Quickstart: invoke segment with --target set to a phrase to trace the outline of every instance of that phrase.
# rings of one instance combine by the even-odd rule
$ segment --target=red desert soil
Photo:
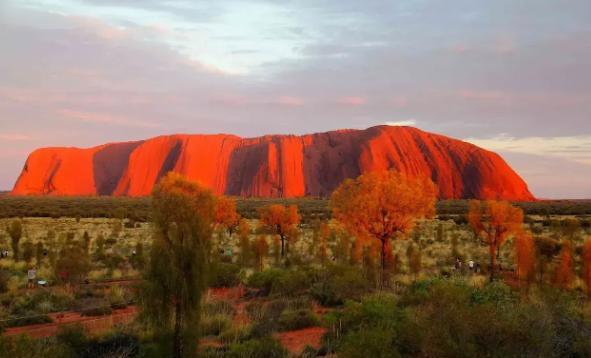
[[[131,322],[135,317],[137,313],[136,307],[130,306],[125,309],[114,310],[112,315],[99,317],[84,317],[76,312],[53,313],[49,315],[54,322],[45,324],[39,324],[12,328],[8,328],[3,334],[7,336],[13,336],[25,334],[35,338],[42,338],[55,335],[61,325],[80,324],[85,327],[90,334],[95,334],[107,331],[117,324]],[[275,334],[275,336],[288,351],[296,355],[301,353],[307,345],[318,349],[321,345],[321,339],[327,329],[320,327],[313,327],[300,330]],[[206,293],[211,299],[231,301],[236,309],[235,324],[248,324],[249,320],[245,310],[247,301],[242,300],[244,293],[244,287],[235,287],[233,288],[221,288],[211,289]],[[201,350],[207,347],[220,347],[221,343],[217,338],[207,337],[200,341]],[[313,309],[319,315],[325,314],[327,310],[318,306]]]
[[[140,196],[149,195],[161,176],[170,171],[178,172],[213,189],[218,194],[241,196],[278,197],[328,196],[345,178],[353,178],[366,171],[393,169],[415,176],[420,175],[432,178],[438,186],[440,199],[470,198],[518,200],[534,200],[526,184],[499,155],[462,141],[408,127],[377,126],[363,130],[343,130],[299,136],[287,135],[271,135],[254,138],[242,138],[232,135],[179,135],[163,136],[138,142],[108,144],[88,149],[68,148],[49,148],[39,149],[31,153],[12,193],[16,195],[117,195]]]
[[[131,322],[135,317],[137,310],[133,305],[126,308],[113,311],[112,315],[97,317],[84,317],[76,312],[69,312],[49,314],[54,323],[41,324],[19,327],[9,328],[2,334],[6,336],[11,336],[25,334],[35,338],[40,338],[52,336],[56,334],[60,326],[64,325],[80,323],[87,329],[90,334],[94,334],[107,331],[115,325],[118,324]]]
[[[301,354],[307,345],[317,349],[321,347],[321,339],[327,330],[322,327],[312,327],[310,328],[289,332],[277,333],[275,336],[288,351],[293,354]]]

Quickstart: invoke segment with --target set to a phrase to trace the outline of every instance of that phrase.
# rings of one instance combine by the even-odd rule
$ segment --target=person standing
[[[36,273],[36,269],[34,266],[33,268],[28,270],[27,274],[28,282],[27,288],[34,288],[35,286]]]

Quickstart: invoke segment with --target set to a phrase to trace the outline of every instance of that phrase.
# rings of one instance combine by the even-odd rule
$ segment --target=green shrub
[[[247,339],[249,335],[249,326],[232,325],[222,331],[219,335],[220,340],[224,344],[231,344],[241,342]]]
[[[44,290],[43,291],[29,292],[15,297],[12,301],[10,310],[13,315],[23,316],[28,312],[37,312],[45,310],[47,307],[51,307],[51,311],[61,311],[69,309],[73,302],[72,298],[68,295],[56,293]]]
[[[281,314],[278,320],[280,330],[285,331],[289,331],[298,330],[319,325],[319,320],[313,312],[309,310],[284,310]]]
[[[330,306],[342,305],[346,299],[356,300],[360,299],[363,294],[368,293],[372,285],[365,279],[361,270],[355,267],[341,266],[334,265],[327,267],[325,271],[321,274],[319,280],[310,288],[310,293],[321,305]]]
[[[219,314],[211,316],[203,317],[200,323],[201,332],[203,336],[216,336],[220,335],[223,331],[228,329],[232,323],[231,317],[224,315]]]
[[[394,335],[390,329],[382,327],[368,327],[368,328],[356,331],[346,336],[338,350],[338,358],[365,358],[369,357],[376,358],[382,358],[401,357],[400,353],[395,345]]]
[[[251,340],[240,343],[230,345],[230,348],[228,353],[228,357],[239,358],[279,358],[288,357],[288,352],[283,348],[279,342],[269,337],[259,339]]]
[[[238,265],[230,263],[216,262],[211,268],[209,275],[209,287],[232,287],[237,285],[241,280],[241,269]]]
[[[23,316],[12,319],[9,318],[9,321],[6,322],[6,327],[19,327],[37,324],[53,323],[52,319],[48,316],[44,314],[38,314],[34,312],[25,312]]]
[[[294,297],[307,291],[312,283],[312,277],[310,277],[306,271],[298,270],[289,270],[278,276],[272,284],[271,291],[271,295]]]
[[[97,316],[104,316],[112,314],[112,308],[109,306],[103,306],[99,307],[95,307],[84,309],[80,312],[81,316],[92,316],[90,317]]]
[[[279,329],[279,318],[283,311],[287,308],[288,304],[287,299],[278,299],[269,302],[259,307],[254,305],[249,308],[247,308],[249,315],[257,314],[260,318],[254,320],[250,332],[250,336],[256,338],[266,337]]]
[[[497,281],[484,286],[484,287],[479,289],[475,289],[472,294],[471,299],[474,303],[493,303],[499,305],[514,302],[517,298],[511,288],[505,284]]]
[[[414,321],[410,313],[397,305],[395,296],[382,294],[365,297],[361,302],[347,301],[342,310],[333,311],[324,318],[329,331],[325,337],[325,343],[336,350],[339,356],[358,357],[361,352],[368,352],[363,356],[370,357],[399,356],[403,355],[416,356],[420,349],[421,328]],[[390,351],[389,355],[383,355]]]
[[[254,288],[262,290],[264,294],[270,294],[273,285],[283,273],[283,270],[271,268],[260,272],[256,272],[249,276],[247,282],[248,287]]]
[[[49,338],[45,339],[35,339],[25,335],[21,335],[17,337],[8,337],[0,336],[0,356],[4,357],[19,358],[34,358],[57,357],[74,357],[72,351],[66,346],[57,342],[53,339]]]
[[[202,311],[204,315],[214,315],[221,314],[229,316],[233,316],[235,313],[235,309],[229,301],[223,300],[216,300],[209,302],[205,303],[202,307]]]
[[[7,270],[1,269],[0,270],[0,294],[4,293],[8,291],[8,284],[10,276]]]
[[[76,352],[81,352],[85,347],[88,342],[88,338],[85,331],[84,327],[80,324],[74,324],[70,325],[63,325],[59,327],[56,337],[57,341],[69,347]]]
[[[250,320],[255,321],[259,321],[263,319],[265,313],[265,309],[264,304],[258,301],[255,301],[248,303],[245,307],[248,316]]]
[[[108,298],[111,308],[116,309],[122,309],[127,307],[128,299],[127,299],[125,290],[121,286],[115,285],[110,288]]]

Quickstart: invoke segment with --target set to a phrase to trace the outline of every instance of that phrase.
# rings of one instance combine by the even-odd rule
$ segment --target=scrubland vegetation
[[[436,202],[427,182],[416,182],[392,173],[345,182],[330,201],[311,199],[282,201],[221,199],[176,175],[165,179],[151,199],[91,198],[0,198],[0,292],[0,322],[5,335],[0,338],[0,357],[160,357],[164,356],[245,357],[333,356],[338,357],[591,357],[591,249],[588,202],[571,202],[544,207],[539,203],[513,205],[501,202]],[[109,317],[127,308],[139,311],[134,319],[98,331],[82,318]],[[30,327],[56,326],[53,333],[38,337]],[[64,313],[81,317],[79,321],[59,323]],[[35,281],[47,281],[45,285],[29,282],[28,273],[35,267]],[[48,210],[55,214],[39,217]]]

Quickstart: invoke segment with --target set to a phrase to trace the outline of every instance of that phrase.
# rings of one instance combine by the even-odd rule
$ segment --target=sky
[[[29,153],[36,148],[50,146],[93,146],[107,142],[142,139],[169,133],[229,133],[245,136],[282,133],[302,134],[344,128],[365,128],[379,124],[409,125],[469,141],[500,153],[528,183],[535,196],[542,198],[591,198],[591,2],[587,0],[298,0],[207,1],[185,0],[0,0],[0,190],[11,190]]]

